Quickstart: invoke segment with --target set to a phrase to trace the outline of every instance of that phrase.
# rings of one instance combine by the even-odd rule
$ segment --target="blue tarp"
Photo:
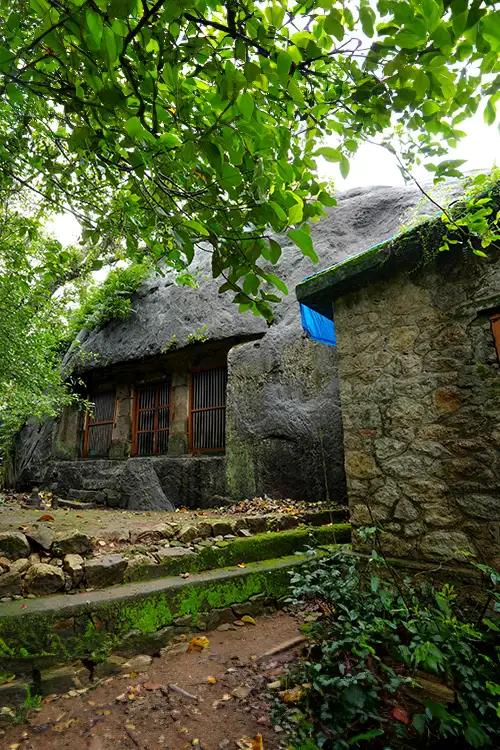
[[[336,337],[334,323],[332,318],[322,314],[301,302],[300,309],[302,325],[309,338],[324,344],[334,346],[336,345]]]

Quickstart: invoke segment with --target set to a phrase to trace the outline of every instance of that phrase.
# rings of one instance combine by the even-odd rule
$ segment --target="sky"
[[[361,146],[351,163],[350,172],[346,179],[341,176],[337,165],[321,159],[318,165],[321,178],[333,178],[337,191],[371,185],[403,185],[404,181],[393,156],[382,148],[374,145],[366,144]],[[495,164],[500,165],[500,136],[498,124],[487,126],[483,120],[482,113],[478,112],[474,117],[462,123],[461,128],[468,134],[459,143],[457,148],[449,152],[448,158],[465,159],[466,163],[462,167],[463,171],[488,170]],[[47,229],[65,245],[77,242],[80,234],[80,226],[75,218],[69,213],[55,216],[47,225]],[[431,174],[422,166],[412,172],[418,180],[427,182],[431,181]]]

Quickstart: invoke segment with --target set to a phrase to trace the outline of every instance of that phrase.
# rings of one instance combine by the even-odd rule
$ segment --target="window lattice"
[[[193,372],[191,382],[191,412],[190,425],[191,451],[196,452],[224,451],[225,446],[225,425],[227,372],[226,368],[216,368],[207,370]]]
[[[170,384],[167,380],[163,382],[141,386],[136,388],[136,404],[134,438],[134,455],[155,455],[167,453],[168,445],[170,414]]]
[[[83,453],[84,457],[89,457],[94,458],[107,456],[111,445],[114,418],[115,402],[115,395],[114,391],[109,391],[97,394],[90,400],[93,404],[92,411],[87,415],[84,434]]]

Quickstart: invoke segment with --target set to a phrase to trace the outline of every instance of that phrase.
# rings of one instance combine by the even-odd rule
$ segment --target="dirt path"
[[[298,635],[298,622],[288,614],[276,613],[243,627],[206,633],[210,646],[199,652],[186,652],[186,643],[176,645],[163,656],[156,658],[146,672],[110,678],[85,693],[45,701],[40,711],[32,713],[27,724],[8,728],[0,743],[2,750],[181,750],[196,747],[200,750],[252,750],[251,740],[261,733],[264,750],[281,750],[284,746],[279,727],[272,727],[269,715],[270,704],[266,686],[277,679],[284,666],[294,655],[293,650],[257,662],[256,658],[279,644]],[[174,684],[179,691],[168,686]]]

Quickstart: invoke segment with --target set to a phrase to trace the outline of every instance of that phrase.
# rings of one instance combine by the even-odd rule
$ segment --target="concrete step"
[[[290,571],[298,566],[333,549],[329,546],[312,551],[249,563],[243,567],[229,567],[192,574],[188,578],[166,577],[142,582],[134,582],[70,596],[65,594],[7,602],[0,606],[0,673],[5,681],[0,686],[0,706],[19,702],[19,696],[28,689],[32,692],[57,692],[57,676],[76,687],[84,685],[109,662],[111,656],[126,657],[136,654],[154,654],[181,633],[209,629],[247,614],[253,615],[277,607],[288,592]]]

